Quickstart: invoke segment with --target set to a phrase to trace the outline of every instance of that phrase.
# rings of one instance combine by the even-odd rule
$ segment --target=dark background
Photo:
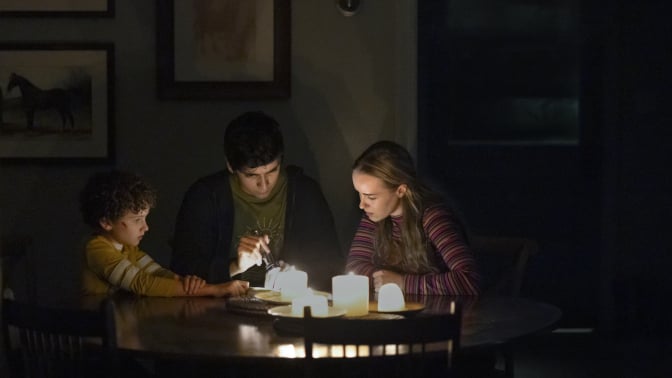
[[[419,122],[418,160],[424,173],[433,176],[452,195],[475,233],[532,237],[540,243],[541,253],[531,261],[523,290],[524,295],[546,300],[564,309],[562,324],[567,327],[598,327],[603,330],[669,330],[664,314],[670,296],[670,182],[671,142],[669,98],[672,27],[668,19],[672,6],[668,1],[541,1],[525,0],[464,2],[449,1],[420,1],[419,10],[418,112]]]
[[[378,139],[398,140],[416,155],[421,170],[447,189],[463,211],[472,231],[483,234],[531,237],[539,241],[542,252],[531,261],[522,294],[558,305],[564,311],[563,326],[611,329],[669,329],[665,313],[670,296],[670,221],[670,62],[672,31],[668,20],[672,6],[669,1],[451,0],[398,0],[393,7],[371,0],[363,2],[359,14],[344,18],[331,2],[292,0],[292,97],[283,101],[253,100],[160,101],[156,95],[157,16],[154,1],[119,0],[112,18],[1,18],[0,39],[4,42],[110,42],[115,45],[114,112],[115,161],[104,164],[49,164],[0,162],[0,234],[33,236],[34,275],[20,263],[11,272],[18,292],[23,282],[32,280],[38,299],[76,293],[80,243],[89,230],[81,221],[76,201],[78,191],[93,172],[114,167],[143,174],[160,189],[159,205],[150,215],[150,232],[141,245],[160,263],[167,264],[170,257],[169,241],[183,192],[197,178],[224,167],[220,142],[225,123],[245,110],[263,109],[279,119],[286,137],[288,163],[299,164],[322,185],[345,245],[351,220],[360,214],[353,202],[350,165],[366,146]]]

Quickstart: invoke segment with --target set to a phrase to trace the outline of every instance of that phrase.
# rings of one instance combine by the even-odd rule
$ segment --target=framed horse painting
[[[16,161],[71,161],[75,160],[108,161],[113,158],[113,75],[114,49],[112,43],[60,44],[6,44],[0,44],[0,159]]]
[[[0,0],[0,16],[5,17],[56,17],[60,16],[67,17],[114,17],[114,0]]]
[[[192,0],[157,0],[157,44],[158,98],[163,99],[228,99],[239,100],[288,98],[290,93],[290,0],[222,0],[214,1]]]

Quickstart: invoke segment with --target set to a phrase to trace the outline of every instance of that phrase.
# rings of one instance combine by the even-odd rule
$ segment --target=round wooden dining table
[[[128,296],[115,296],[118,348],[137,356],[166,359],[243,361],[302,358],[304,341],[300,334],[285,332],[278,325],[278,319],[268,314],[266,310],[273,305],[259,300],[252,291],[250,296],[230,299],[201,297],[164,298]],[[462,309],[462,331],[459,347],[466,349],[502,345],[533,334],[553,329],[561,317],[561,310],[552,305],[524,298],[498,297],[407,296],[405,301],[421,305],[422,310],[410,316],[427,316],[433,313],[449,311],[452,301],[457,301]],[[95,298],[91,298],[90,306],[94,306]]]

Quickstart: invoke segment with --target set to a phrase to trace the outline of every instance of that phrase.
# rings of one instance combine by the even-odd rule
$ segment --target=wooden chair
[[[98,311],[48,308],[3,297],[2,310],[2,332],[9,367],[13,377],[117,377],[116,332],[113,303],[108,300],[104,301]]]
[[[450,377],[459,344],[461,324],[461,310],[455,301],[451,313],[409,317],[397,319],[317,318],[312,317],[309,306],[304,309],[304,324],[305,353],[304,376],[309,377],[337,376],[342,377],[432,377],[436,376]]]
[[[36,280],[37,276],[35,269],[36,265],[35,260],[35,255],[32,247],[33,241],[31,236],[19,234],[9,234],[0,236],[0,286],[2,289],[0,296],[5,297],[5,291],[7,291],[7,295],[15,295],[30,302],[35,302],[37,299],[37,284]],[[23,281],[20,286],[17,281]],[[23,265],[23,271],[19,268]]]
[[[478,261],[484,277],[483,296],[505,296],[520,297],[528,260],[539,252],[539,246],[535,240],[519,237],[499,237],[478,235],[470,238],[471,248]],[[513,348],[509,345],[498,348],[504,362],[504,376],[510,378],[514,377],[514,365]]]
[[[520,296],[522,286],[529,257],[536,255],[539,250],[538,243],[532,239],[515,237],[473,236],[470,240],[472,250],[478,260],[485,277],[484,288],[484,295],[512,296],[516,297]]]

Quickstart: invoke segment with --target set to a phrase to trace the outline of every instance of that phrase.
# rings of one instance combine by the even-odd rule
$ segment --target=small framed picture
[[[107,161],[113,159],[113,96],[114,48],[111,43],[87,43],[83,44],[65,43],[1,43],[0,48],[0,159],[4,161],[62,161],[66,160]]]
[[[233,0],[211,1],[189,0],[157,0],[157,25],[158,98],[163,99],[267,99],[286,98],[290,96],[290,57],[291,23],[290,0]]]
[[[114,17],[114,0],[0,0],[0,17],[103,17]]]

